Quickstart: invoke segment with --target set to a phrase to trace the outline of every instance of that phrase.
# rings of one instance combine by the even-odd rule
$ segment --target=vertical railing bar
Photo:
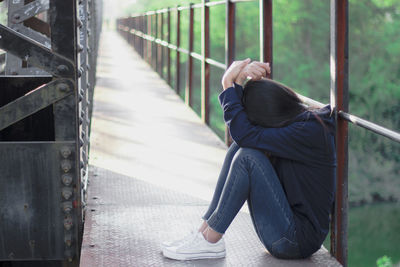
[[[202,57],[201,82],[201,118],[204,123],[209,124],[209,93],[210,67],[206,60],[204,59],[209,58],[210,53],[209,48],[209,7],[205,5],[210,0],[202,0],[202,26],[201,30],[202,36],[202,43],[201,47]]]
[[[127,43],[131,46],[131,39],[134,37],[132,36],[131,35],[129,31],[127,31],[126,34],[126,39]],[[127,19],[127,26],[130,30],[131,27],[131,23],[132,19],[133,18],[129,17]]]
[[[133,38],[133,45],[132,45],[135,50],[137,51],[137,36],[134,34],[130,33],[130,34]],[[132,25],[131,29],[136,29],[136,18],[134,17],[132,17]]]
[[[167,81],[170,86],[171,86],[171,52],[169,48],[167,50]],[[171,42],[171,10],[168,6],[167,17],[167,40],[170,45]]]
[[[157,44],[157,57],[156,70],[161,77],[162,77],[161,72],[161,67],[162,45],[158,43]],[[157,13],[157,37],[158,39],[162,39],[162,31],[161,33],[162,26],[161,21],[162,13]]]
[[[273,75],[273,23],[272,0],[260,0],[260,30],[260,61],[265,62],[269,62],[271,69],[271,73],[267,77],[272,79]]]
[[[131,33],[131,35],[133,35],[134,42],[133,40],[135,51],[136,49],[136,53],[138,51],[137,46],[137,37],[136,35]],[[137,19],[136,17],[133,17],[133,25],[132,29],[136,29]]]
[[[136,50],[139,55],[140,53],[140,40],[141,38],[139,36],[135,35],[136,43]],[[133,29],[138,30],[139,30],[139,25],[140,19],[139,17],[135,17],[135,28]]]
[[[236,4],[230,1],[231,0],[226,0],[226,11],[225,44],[225,63],[227,67],[227,68],[231,65],[234,60],[235,56],[235,17],[236,13],[235,8]],[[232,139],[229,133],[229,130],[227,126],[225,128],[225,142],[228,147],[232,144]]]
[[[158,67],[157,69],[158,63],[158,49],[159,45],[155,42],[151,42],[153,43],[154,54],[153,61],[153,67],[154,71],[158,72]],[[158,14],[156,13],[152,16],[154,16],[154,29],[155,31],[153,36],[156,38],[158,38],[159,33],[158,30]]]
[[[159,46],[161,51],[160,54],[160,75],[164,80],[164,55],[165,47],[161,45]],[[160,13],[160,39],[164,41],[164,13]]]
[[[147,61],[150,66],[151,66],[152,58],[152,43],[149,39],[147,42]],[[152,15],[147,15],[147,34],[150,35],[152,34]]]
[[[143,33],[147,34],[147,15],[143,15],[143,20],[142,24],[143,23],[142,27]],[[143,59],[146,60],[147,56],[147,40],[143,38]]]
[[[192,84],[193,72],[192,74],[193,68],[193,59],[190,53],[193,52],[193,45],[194,37],[193,33],[194,23],[194,12],[193,5],[191,2],[189,5],[189,14],[188,41],[188,50],[189,52],[187,62],[186,76],[187,76],[186,82],[185,95],[185,102],[188,106],[192,107]]]
[[[176,25],[176,45],[178,49],[177,50],[176,51],[176,91],[179,96],[180,93],[180,54],[179,50],[178,50],[180,47],[180,28],[181,12],[179,9],[179,5],[178,5],[176,10],[177,14]]]
[[[131,35],[129,31],[127,31],[126,34],[126,38],[128,42],[129,45],[131,45]],[[127,27],[130,28],[131,28],[131,19],[129,16],[127,19]]]
[[[335,59],[336,55],[336,46],[335,42],[336,36],[336,0],[331,0],[330,3],[330,70],[331,76],[330,74],[331,79],[330,84],[330,99],[331,109],[335,108],[336,104],[336,90],[335,86],[336,76],[335,72],[336,70],[336,63]],[[336,234],[336,211],[335,213],[336,207],[336,196],[335,199],[335,204],[332,210],[331,221],[330,245],[330,254],[337,258],[337,252],[336,245],[337,241]]]
[[[141,15],[141,22],[140,27],[141,27],[140,29],[142,33],[145,33],[145,15]],[[144,47],[145,43],[145,39],[143,38],[141,38],[141,55],[144,60],[145,58],[145,51]]]
[[[138,53],[142,58],[142,39],[144,38],[138,38]],[[138,20],[137,29],[142,32],[142,16],[138,16]]]
[[[348,125],[346,121],[338,116],[338,111],[348,112],[348,32],[348,0],[331,0],[331,70],[331,105],[335,108],[336,122],[337,127],[336,132],[337,172],[336,181],[336,191],[334,215],[334,222],[332,234],[333,235],[331,252],[343,266],[347,266],[347,222],[348,200]]]
[[[146,33],[146,23],[147,19],[146,15],[143,15],[142,18],[142,32],[145,33]],[[145,56],[146,50],[146,41],[143,37],[142,40],[142,49],[143,59],[145,59],[146,55]]]
[[[132,46],[136,51],[136,35],[135,35],[130,32],[129,34],[132,36]],[[130,30],[133,29],[135,29],[135,25],[136,21],[134,20],[136,20],[133,16],[132,18]]]

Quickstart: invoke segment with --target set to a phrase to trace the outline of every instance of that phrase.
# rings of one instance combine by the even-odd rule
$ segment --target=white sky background
[[[137,0],[103,0],[103,19],[108,19],[113,20],[124,15],[125,15],[125,9],[130,5],[137,2]]]

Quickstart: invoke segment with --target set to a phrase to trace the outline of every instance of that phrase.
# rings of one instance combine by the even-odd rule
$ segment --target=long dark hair
[[[303,103],[292,89],[278,82],[268,79],[262,79],[257,81],[253,81],[251,80],[245,84],[243,97],[242,101],[249,120],[253,123],[265,127],[272,127],[274,128],[283,127],[292,123],[297,116],[307,110],[308,110],[307,106]]]

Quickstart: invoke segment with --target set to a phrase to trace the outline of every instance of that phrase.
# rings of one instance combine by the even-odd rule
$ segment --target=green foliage
[[[349,0],[349,90],[350,112],[356,115],[394,130],[400,129],[400,53],[400,0]],[[274,57],[273,68],[274,78],[290,86],[300,93],[326,103],[329,103],[330,73],[330,1],[304,0],[300,1],[282,0],[275,0],[273,5]],[[400,200],[400,144],[399,144],[355,126],[349,125],[349,201],[354,204],[384,200]],[[256,1],[236,4],[236,59],[248,58],[259,59],[259,7]],[[211,58],[225,64],[225,5],[210,8],[210,34]],[[222,72],[213,68],[211,74],[211,97],[210,102],[211,126],[222,139],[225,129],[217,97],[220,91],[220,79]],[[183,0],[179,1],[167,0],[163,1],[147,0],[138,2],[126,10],[127,14],[138,13],[145,11],[181,5],[188,5],[189,1]],[[196,112],[200,114],[200,66],[195,58],[193,106]],[[194,51],[200,54],[201,24],[200,9],[195,10],[194,36],[195,42]],[[184,10],[181,19],[181,45],[187,49],[188,35],[188,11]],[[181,95],[184,99],[186,68],[186,57],[181,57]],[[171,41],[175,44],[176,34],[174,28],[171,32]],[[172,12],[172,26],[176,23],[175,12]],[[175,53],[172,53],[172,62],[175,62]],[[200,4],[200,0],[192,2]]]
[[[393,265],[392,261],[391,261],[390,257],[389,257],[385,255],[385,256],[382,257],[377,259],[377,267],[392,267]]]
[[[400,263],[400,252],[398,248],[400,237],[400,208],[399,203],[381,203],[377,204],[369,204],[359,207],[350,207],[348,211],[348,266],[355,267],[375,266],[377,259],[383,255],[389,255],[393,263]],[[323,245],[329,250],[330,246],[330,235],[329,233]]]
[[[6,25],[7,23],[7,8],[5,4],[4,3],[0,3],[0,24]]]

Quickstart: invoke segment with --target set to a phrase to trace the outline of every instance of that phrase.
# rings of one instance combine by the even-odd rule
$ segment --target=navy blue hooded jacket
[[[320,248],[329,230],[329,220],[335,193],[336,159],[334,133],[335,135],[335,121],[329,105],[315,111],[306,111],[298,115],[290,125],[279,128],[266,128],[252,124],[248,119],[241,101],[243,93],[243,88],[235,83],[235,87],[231,87],[222,92],[218,98],[224,112],[224,120],[228,127],[233,140],[241,147],[259,149],[270,153],[272,157],[271,161],[280,180],[295,218],[296,230],[296,236],[303,257],[308,257]],[[317,114],[323,122],[324,126],[320,123],[312,113]]]

